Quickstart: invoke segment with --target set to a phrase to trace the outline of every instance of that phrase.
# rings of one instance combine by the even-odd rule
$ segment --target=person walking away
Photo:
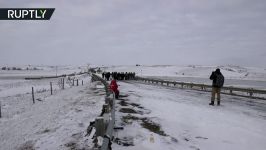
[[[105,72],[102,73],[102,77],[104,80],[105,74]]]
[[[105,77],[108,82],[111,74],[110,73],[110,72],[106,72],[108,73],[105,73]]]
[[[115,93],[115,98],[118,99],[119,95],[118,85],[117,84],[116,79],[113,79],[110,84],[110,87],[111,91]]]
[[[217,67],[216,71],[212,72],[211,77],[210,75],[210,80],[212,80],[212,88],[211,103],[208,104],[210,105],[214,105],[215,97],[216,93],[217,95],[217,105],[220,105],[220,101],[221,97],[220,96],[221,88],[223,87],[224,81],[224,77],[220,71],[219,67],[218,69]]]

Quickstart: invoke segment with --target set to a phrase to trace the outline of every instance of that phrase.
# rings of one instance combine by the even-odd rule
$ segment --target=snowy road
[[[117,102],[117,126],[123,126],[124,130],[117,131],[116,135],[119,139],[119,144],[113,144],[113,149],[128,149],[132,150],[143,149],[157,149],[182,150],[186,149],[220,150],[230,149],[239,150],[248,150],[252,149],[261,150],[265,150],[266,144],[266,106],[264,101],[254,102],[246,98],[235,97],[226,95],[222,95],[221,106],[209,106],[210,97],[210,93],[181,89],[144,84],[132,82],[119,82],[122,96]]]

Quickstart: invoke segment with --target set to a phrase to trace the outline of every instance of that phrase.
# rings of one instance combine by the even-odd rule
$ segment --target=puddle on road
[[[128,103],[124,102],[126,101],[121,101],[117,104],[120,104],[122,106],[128,106]]]
[[[139,105],[140,104],[133,103],[129,103],[129,105],[136,107],[140,109],[144,109],[145,108]]]
[[[117,103],[120,104],[122,106],[127,106],[132,105],[130,106],[136,107],[140,109],[144,109],[144,107],[140,106],[140,104],[125,102],[129,100],[128,99],[117,99],[121,101]]]
[[[128,113],[137,114],[138,112],[133,109],[129,108],[122,108],[118,111],[124,113]]]
[[[153,132],[162,136],[167,136],[163,130],[161,130],[161,126],[158,124],[152,121],[147,118],[140,119],[142,120],[141,127],[142,125],[142,127],[147,129],[152,132]]]
[[[72,150],[73,149],[77,149],[77,143],[73,141],[66,143],[64,146]]]
[[[138,121],[142,122],[139,124],[144,128],[150,131],[151,132],[155,133],[162,136],[167,136],[167,134],[165,134],[165,133],[161,128],[161,126],[157,123],[154,122],[148,118],[144,117],[146,118],[141,118],[128,114],[130,115],[124,116],[123,116],[121,120],[125,123],[127,124],[131,124],[133,120],[134,121]]]
[[[127,124],[131,124],[133,119],[134,120],[136,120],[134,121],[139,120],[141,119],[139,118],[134,116],[129,114],[130,115],[124,116],[122,117],[122,121]]]
[[[130,146],[134,146],[134,142],[132,141],[134,141],[134,137],[124,137],[120,138],[115,138],[114,140],[118,145],[127,146],[125,147]]]
[[[119,97],[128,97],[130,95],[125,94],[127,95],[119,95]]]

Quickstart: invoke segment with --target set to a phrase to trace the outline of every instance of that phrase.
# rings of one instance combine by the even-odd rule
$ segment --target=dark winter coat
[[[215,87],[221,88],[223,85],[224,81],[224,77],[220,71],[220,70],[217,69],[214,73],[213,71],[210,77],[210,80],[214,81],[212,82],[212,86]],[[223,80],[221,81],[217,81],[217,77],[219,76],[222,76]],[[218,82],[222,82],[223,83],[218,83]],[[219,85],[220,84],[222,85]]]

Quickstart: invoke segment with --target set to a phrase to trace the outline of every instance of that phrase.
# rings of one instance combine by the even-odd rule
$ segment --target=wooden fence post
[[[74,86],[74,80],[73,78],[73,82],[72,86]]]
[[[254,96],[253,95],[253,89],[251,87],[249,94],[250,97]]]
[[[64,77],[62,80],[62,87],[64,90]]]
[[[53,91],[52,86],[52,82],[50,82],[50,91],[52,96],[53,92],[51,91]]]
[[[77,78],[77,86],[79,86],[79,83]]]
[[[82,81],[82,86],[83,84],[83,79]]]
[[[35,103],[34,92],[34,87],[32,87],[32,93],[33,105]]]

